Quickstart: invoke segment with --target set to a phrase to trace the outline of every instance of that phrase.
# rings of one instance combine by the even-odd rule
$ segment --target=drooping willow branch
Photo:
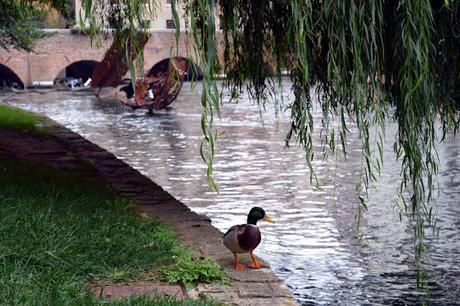
[[[419,0],[384,1],[374,0],[346,1],[324,0],[187,0],[183,3],[193,37],[196,57],[204,73],[202,98],[203,112],[201,123],[204,137],[200,152],[208,167],[207,175],[212,189],[217,188],[212,175],[212,167],[218,134],[214,122],[220,108],[219,92],[214,78],[217,72],[226,73],[227,84],[236,88],[247,86],[253,96],[264,103],[264,98],[274,93],[273,78],[279,77],[284,69],[289,71],[295,98],[290,107],[292,121],[287,141],[295,141],[303,147],[313,182],[315,178],[312,163],[314,157],[312,138],[313,129],[312,102],[315,94],[323,111],[322,121],[322,138],[334,152],[337,143],[341,143],[342,150],[346,155],[347,118],[351,118],[357,125],[362,144],[363,164],[362,171],[363,197],[369,185],[377,176],[382,167],[386,120],[391,119],[398,123],[398,132],[395,141],[395,155],[402,160],[400,194],[403,212],[413,218],[418,265],[424,250],[425,224],[433,225],[434,220],[432,196],[437,168],[436,144],[450,131],[456,132],[460,125],[460,22],[460,1],[454,0],[437,1]],[[140,0],[110,0],[111,4],[123,4],[123,12],[118,12],[104,22],[94,16],[89,19],[94,32],[108,24],[119,34],[122,30],[139,31],[140,16],[145,13]],[[97,2],[86,0],[87,17],[96,12]],[[222,47],[218,38],[215,19],[218,14],[222,30]],[[219,62],[217,49],[224,48],[224,61]],[[330,124],[335,118],[342,124],[336,129]],[[442,133],[437,132],[438,121]]]
[[[312,181],[314,178],[312,165],[313,153],[312,135],[313,131],[312,95],[316,94],[323,110],[322,127],[324,140],[334,150],[337,137],[346,153],[346,138],[348,131],[345,118],[350,117],[356,122],[362,143],[363,163],[363,183],[365,191],[382,168],[386,120],[391,119],[398,121],[398,133],[395,143],[395,153],[402,161],[400,195],[405,213],[411,215],[416,224],[414,228],[418,265],[423,253],[426,224],[433,225],[432,191],[438,167],[436,148],[437,140],[436,122],[440,122],[443,137],[448,131],[456,132],[459,126],[460,108],[460,47],[459,1],[432,2],[427,0],[385,1],[370,0],[360,1],[310,0],[276,1],[246,0],[220,0],[219,4],[224,42],[224,61],[222,65],[229,84],[238,87],[247,85],[256,98],[264,98],[269,90],[274,90],[269,80],[285,68],[289,70],[295,98],[290,107],[292,120],[289,137],[304,147]],[[202,24],[213,12],[213,1],[201,0],[189,0],[187,3],[192,24]],[[203,28],[191,26],[203,42],[210,39],[217,34]],[[214,114],[220,107],[214,103],[204,104],[206,114]],[[338,118],[341,125],[337,132],[330,125],[331,117]],[[212,54],[214,45],[199,49],[200,54]],[[203,56],[204,64],[210,64],[209,57]],[[203,98],[211,98],[204,93]]]

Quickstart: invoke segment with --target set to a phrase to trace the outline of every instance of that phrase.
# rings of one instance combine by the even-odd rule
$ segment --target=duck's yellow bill
[[[272,220],[269,216],[265,214],[265,216],[263,218],[264,221],[271,223],[275,223],[276,222]]]

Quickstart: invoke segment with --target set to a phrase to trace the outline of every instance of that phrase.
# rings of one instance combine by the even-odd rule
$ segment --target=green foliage
[[[85,305],[106,304],[107,301],[97,300],[88,289],[88,282],[102,283],[154,278],[152,273],[163,266],[176,263],[174,256],[178,248],[174,233],[163,224],[153,219],[143,220],[138,217],[131,202],[114,196],[96,183],[81,178],[72,174],[59,174],[49,168],[16,161],[0,156],[0,242],[0,305],[47,305],[51,301],[57,305]],[[114,305],[179,305],[176,301],[169,299],[155,299],[146,297],[109,302]],[[205,301],[185,301],[184,305],[205,305],[216,303]]]
[[[45,37],[46,34],[39,29],[36,28],[34,24],[29,21],[33,18],[41,15],[41,11],[38,9],[28,5],[24,5],[21,1],[14,0],[0,1],[0,48],[7,49],[11,48],[20,49],[27,51],[32,51],[33,44],[39,39]]]
[[[189,299],[181,300],[177,300],[171,297],[167,298],[152,298],[148,296],[143,296],[137,297],[138,296],[128,299],[115,300],[105,301],[98,301],[99,303],[94,302],[88,305],[97,305],[122,306],[157,306],[220,306],[224,304],[205,297],[201,297],[197,300]]]
[[[199,282],[228,284],[230,280],[226,274],[221,270],[219,265],[208,259],[199,259],[191,257],[185,249],[176,249],[175,252],[174,258],[176,262],[174,266],[163,269],[162,273],[167,281],[173,283],[183,283],[188,287],[195,287]]]
[[[70,20],[74,18],[73,8],[70,0],[2,0],[0,3],[0,47],[7,50],[13,48],[30,52],[33,51],[34,43],[38,40],[49,35],[41,30],[37,25],[37,21],[44,19],[47,15],[50,7],[54,8],[63,15],[66,20]]]
[[[19,109],[10,107],[5,105],[0,105],[0,128],[7,129],[11,129],[19,131],[25,131],[32,132],[36,134],[43,134],[47,132],[44,128],[40,126],[41,118],[38,116],[24,111]]]
[[[124,56],[123,60],[118,59],[116,62],[123,62],[127,64],[131,76],[132,86],[135,90],[135,83],[137,78],[144,75],[143,66],[143,51],[145,43],[149,37],[147,25],[144,21],[155,18],[155,10],[157,7],[157,2],[153,0],[142,1],[134,0],[97,1],[89,0],[83,0],[83,9],[81,13],[80,28],[85,29],[88,22],[89,26],[88,31],[92,38],[98,43],[102,40],[111,40],[117,50],[122,51],[117,53],[117,56]]]
[[[418,265],[424,250],[425,225],[435,226],[432,194],[437,170],[436,145],[440,140],[435,123],[440,122],[441,136],[450,131],[457,131],[460,125],[460,64],[459,60],[460,30],[460,1],[431,2],[426,0],[384,1],[371,0],[361,1],[274,0],[270,1],[223,0],[216,3],[221,8],[224,43],[224,60],[222,64],[229,86],[237,89],[246,85],[254,97],[265,106],[266,97],[277,94],[272,82],[284,67],[290,72],[295,99],[290,106],[292,120],[291,129],[287,136],[287,143],[293,140],[304,147],[312,183],[316,183],[312,161],[314,157],[312,136],[314,123],[312,113],[313,101],[317,99],[323,111],[321,135],[323,144],[328,144],[331,151],[336,151],[336,143],[341,143],[342,150],[346,154],[347,121],[352,120],[357,124],[362,144],[362,189],[359,196],[359,215],[364,208],[367,189],[378,176],[383,163],[383,148],[385,136],[385,120],[392,119],[398,122],[399,130],[394,146],[396,156],[402,160],[402,181],[398,191],[404,212],[413,217]],[[201,60],[200,64],[206,67],[215,67],[217,45],[203,42],[215,41],[216,33],[212,26],[206,25],[216,5],[214,0],[188,0],[187,4],[192,31]],[[212,162],[217,134],[213,125],[213,115],[219,113],[218,95],[205,88],[203,95],[204,113],[208,115],[204,125],[208,156],[206,160]],[[209,75],[209,89],[215,84]],[[205,75],[215,71],[204,70]],[[339,123],[338,129],[331,122]]]
[[[214,116],[220,117],[220,96],[215,77],[218,72],[217,45],[215,22],[216,2],[212,0],[210,1],[194,1],[187,3],[186,10],[189,14],[191,31],[194,39],[194,52],[197,56],[198,65],[202,68],[204,75],[202,82],[202,91],[201,102],[203,109],[201,120],[201,127],[203,132],[204,138],[200,146],[200,156],[207,165],[207,177],[209,185],[213,191],[218,191],[218,187],[213,177],[213,162],[219,134],[214,125]]]
[[[73,8],[73,0],[40,0],[43,1],[48,2],[50,6],[54,8],[59,12],[60,12],[63,17],[64,18],[68,21],[74,20],[75,18],[75,12]]]

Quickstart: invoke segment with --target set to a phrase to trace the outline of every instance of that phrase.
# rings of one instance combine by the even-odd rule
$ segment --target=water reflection
[[[210,192],[205,177],[205,166],[198,155],[201,139],[199,95],[185,85],[172,111],[149,116],[142,111],[133,111],[113,103],[102,104],[91,95],[63,93],[8,95],[0,99],[14,105],[45,114],[112,152],[155,181],[196,211],[210,216],[215,226],[224,231],[231,225],[244,221],[249,208],[255,205],[262,206],[278,222],[274,225],[261,224],[263,237],[258,253],[270,262],[274,270],[289,286],[300,303],[317,305],[416,304],[420,295],[415,289],[414,257],[410,223],[406,220],[401,223],[393,208],[399,177],[399,165],[394,159],[391,143],[386,149],[384,170],[376,188],[370,194],[369,211],[363,218],[363,241],[357,240],[354,220],[356,204],[356,189],[361,171],[360,142],[353,127],[348,142],[349,157],[332,156],[315,160],[314,164],[322,190],[313,190],[309,184],[303,151],[295,146],[288,148],[284,147],[284,138],[289,126],[289,115],[281,112],[278,117],[269,110],[261,119],[258,106],[246,100],[236,104],[224,104],[220,126],[225,133],[220,139],[214,169],[221,191],[218,195]],[[442,228],[441,239],[431,241],[432,293],[435,304],[449,305],[456,304],[460,297],[460,208],[458,203],[460,196],[460,143],[450,138],[439,149],[441,163],[438,208],[438,222]],[[387,129],[390,141],[397,128],[393,123]],[[289,101],[290,95],[287,90],[283,93],[285,104]],[[320,152],[320,140],[315,136],[315,148]],[[320,119],[320,112],[316,111],[316,118]]]

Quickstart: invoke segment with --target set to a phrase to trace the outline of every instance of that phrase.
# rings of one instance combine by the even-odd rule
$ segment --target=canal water
[[[267,260],[276,274],[289,286],[298,302],[303,305],[417,305],[422,295],[415,285],[414,247],[411,222],[404,216],[401,223],[394,207],[401,169],[394,157],[392,146],[397,126],[388,122],[387,131],[388,144],[384,152],[385,161],[382,174],[369,195],[369,211],[362,216],[362,229],[357,233],[355,222],[357,203],[357,192],[362,164],[360,144],[355,127],[350,123],[347,160],[340,155],[322,154],[318,126],[314,138],[316,154],[314,165],[321,189],[317,191],[310,186],[303,150],[296,146],[286,147],[284,139],[289,127],[289,114],[282,111],[292,100],[287,81],[278,99],[279,113],[275,112],[272,104],[266,106],[266,111],[261,112],[256,103],[244,98],[237,103],[224,103],[219,128],[224,134],[220,138],[213,171],[221,191],[217,194],[210,192],[205,176],[206,167],[198,154],[202,135],[200,124],[200,84],[193,90],[186,84],[171,110],[148,115],[142,110],[134,111],[110,101],[101,102],[90,93],[66,92],[3,94],[0,98],[1,102],[46,115],[113,153],[156,182],[195,211],[209,216],[214,226],[224,232],[232,225],[245,222],[249,208],[261,205],[277,224],[260,223],[263,239],[255,253]],[[458,305],[460,299],[460,141],[450,134],[439,148],[440,166],[437,215],[440,234],[438,239],[430,239],[427,260],[429,264],[431,296],[434,305]],[[319,125],[321,116],[319,107],[315,105],[314,114]]]

